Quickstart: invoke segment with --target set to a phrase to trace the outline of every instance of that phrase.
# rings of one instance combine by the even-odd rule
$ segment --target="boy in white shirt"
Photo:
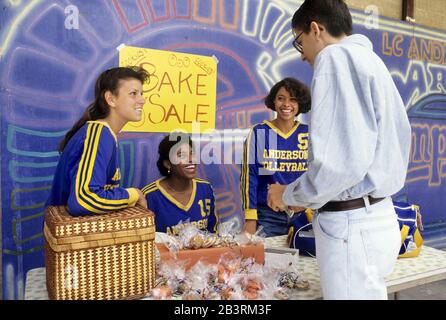
[[[352,20],[347,5],[341,0],[306,0],[293,16],[292,27],[295,37],[293,45],[301,54],[303,60],[308,61],[314,69],[312,84],[312,102],[309,127],[309,154],[308,171],[289,185],[271,185],[268,195],[268,205],[274,210],[282,209],[286,205],[312,208],[318,211],[313,220],[316,243],[316,254],[320,271],[322,291],[325,299],[388,299],[384,277],[390,274],[396,261],[401,243],[399,227],[390,196],[399,191],[404,185],[408,165],[411,137],[410,125],[404,105],[391,76],[383,61],[373,52],[372,43],[363,35],[352,35]]]

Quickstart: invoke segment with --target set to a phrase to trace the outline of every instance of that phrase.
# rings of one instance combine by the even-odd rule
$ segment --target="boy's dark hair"
[[[310,25],[312,21],[322,24],[332,36],[337,37],[341,36],[342,34],[351,35],[352,33],[352,20],[350,12],[347,6],[343,0],[305,0],[304,2],[294,14],[292,20],[292,28],[300,30],[306,33],[310,32]]]
[[[191,137],[189,134],[181,132],[172,132],[172,133],[164,137],[161,141],[158,148],[159,158],[157,162],[157,166],[159,171],[162,176],[168,176],[169,174],[168,170],[163,163],[165,159],[170,161],[169,157],[171,149],[176,146],[179,147],[181,143],[187,142],[192,149],[193,145]]]
[[[266,106],[276,112],[274,102],[278,91],[283,87],[287,90],[290,95],[291,96],[296,98],[299,106],[298,114],[305,113],[309,111],[311,107],[311,94],[309,88],[305,84],[294,78],[288,77],[280,81],[275,84],[270,90],[269,94],[264,98],[264,102]]]
[[[110,91],[117,96],[120,85],[120,80],[129,79],[136,79],[143,83],[148,80],[149,76],[148,72],[141,67],[133,66],[128,67],[118,67],[109,69],[100,74],[96,81],[94,93],[95,97],[94,101],[88,106],[81,117],[66,134],[59,146],[59,151],[62,152],[69,141],[74,135],[87,121],[103,119],[109,115],[110,110],[105,98],[105,92]]]

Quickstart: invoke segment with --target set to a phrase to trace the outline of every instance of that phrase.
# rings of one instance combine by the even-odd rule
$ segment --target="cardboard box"
[[[210,248],[191,250],[180,250],[177,254],[177,259],[185,264],[186,271],[187,270],[196,264],[200,259],[202,263],[217,264],[219,261],[222,255],[227,254],[230,256],[247,258],[252,256],[258,264],[264,264],[265,258],[265,252],[263,244],[257,244],[255,245]],[[174,257],[170,253],[166,246],[161,243],[155,243],[160,253],[161,262],[175,261]]]

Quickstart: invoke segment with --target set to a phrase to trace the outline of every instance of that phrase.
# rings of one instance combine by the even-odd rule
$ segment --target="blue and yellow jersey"
[[[117,138],[111,129],[106,123],[97,121],[89,121],[78,130],[69,141],[61,155],[54,177],[51,193],[46,205],[67,205],[70,214],[74,216],[104,213],[132,206],[136,203],[139,197],[136,188],[120,188],[120,173],[117,143]]]
[[[277,183],[286,185],[294,181],[299,177],[307,170],[308,152],[308,126],[303,124],[296,122],[294,127],[286,134],[282,132],[269,121],[265,121],[252,127],[245,141],[244,146],[242,165],[240,180],[240,189],[242,206],[245,213],[245,219],[250,219],[257,220],[257,205],[267,205],[267,185]]]
[[[160,184],[161,178],[146,186],[141,190],[146,198],[148,204],[148,208],[155,213],[156,231],[166,233],[170,235],[178,235],[178,228],[174,227],[181,221],[185,223],[187,219],[192,224],[196,225],[199,229],[206,230],[213,233],[217,232],[218,221],[213,190],[209,182],[199,179],[192,179],[193,188],[189,202],[185,205],[182,204],[169,194]]]

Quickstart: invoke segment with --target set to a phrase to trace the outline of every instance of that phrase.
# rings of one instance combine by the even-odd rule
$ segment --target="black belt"
[[[327,203],[322,207],[318,210],[321,211],[344,211],[356,209],[365,207],[365,203],[363,198],[356,198],[358,199],[354,199],[345,201],[332,201]],[[385,198],[374,198],[368,195],[370,205],[377,203]]]

